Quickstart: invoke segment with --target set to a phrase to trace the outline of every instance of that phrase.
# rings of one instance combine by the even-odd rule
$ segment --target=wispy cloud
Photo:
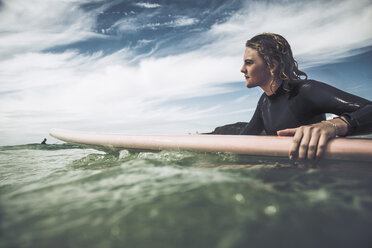
[[[182,16],[173,21],[168,24],[171,26],[180,27],[184,26],[193,25],[199,22],[198,21],[196,18],[193,18],[185,17]]]
[[[0,28],[1,32],[0,47],[0,56],[11,56],[18,53],[41,51],[55,46],[69,44],[88,39],[101,36],[91,31],[96,22],[95,13],[84,12],[79,6],[81,3],[74,1],[57,1],[59,0],[45,1],[40,0],[32,1],[21,1],[5,0],[0,11]]]
[[[108,55],[98,50],[94,53],[82,54],[76,49],[58,53],[45,52],[46,49],[104,36],[95,33],[97,11],[83,11],[78,5],[85,1],[42,1],[34,2],[7,0],[0,12],[0,134],[3,144],[26,142],[36,139],[53,127],[106,131],[187,133],[194,131],[201,126],[210,131],[214,125],[242,120],[240,106],[234,105],[227,120],[223,109],[231,103],[223,102],[218,105],[205,108],[174,104],[176,100],[215,95],[231,91],[227,83],[244,81],[239,72],[245,40],[258,33],[269,31],[283,34],[290,42],[302,65],[310,66],[316,63],[328,63],[349,55],[357,49],[372,45],[372,32],[369,27],[372,20],[372,8],[369,1],[307,2],[288,2],[281,4],[270,2],[246,2],[246,8],[236,12],[227,22],[215,24],[208,32],[193,34],[187,39],[163,49],[162,54],[167,54],[167,49],[172,50],[172,55],[156,56],[156,50],[146,54],[139,54],[127,47]],[[179,28],[201,24],[196,17],[177,16],[171,21],[153,23],[137,22],[134,16],[117,22],[113,27],[125,30],[132,30],[163,26]],[[231,105],[244,103],[250,115],[260,93],[256,91],[251,98],[240,98]],[[155,49],[160,41],[153,37],[139,40],[137,45],[152,44]],[[186,52],[181,48],[193,44],[194,50]],[[172,123],[171,131],[166,123]]]
[[[317,64],[327,63],[336,61],[342,58],[347,57],[358,51],[358,49],[372,45],[372,31],[370,24],[372,21],[372,3],[368,0],[354,1],[350,0],[336,1],[332,0],[330,1],[300,1],[254,2],[247,1],[244,8],[233,16],[228,21],[221,24],[216,24],[206,36],[218,37],[218,41],[213,43],[211,47],[217,49],[226,54],[237,54],[235,47],[244,45],[244,41],[257,34],[264,32],[272,32],[281,34],[288,39],[296,56],[307,67]]]
[[[108,29],[112,29],[110,30],[117,29],[120,33],[131,32],[136,32],[142,29],[152,29],[167,28],[171,27],[172,28],[183,27],[193,25],[198,23],[199,22],[196,18],[192,18],[184,16],[177,16],[172,20],[164,22],[150,22],[140,21],[136,18],[126,18],[119,20]]]
[[[135,5],[143,8],[157,8],[161,6],[161,5],[155,3],[141,2],[140,3],[136,3]]]
[[[81,128],[91,122],[91,130],[103,126],[109,127],[112,122],[120,123],[126,130],[130,130],[131,125],[135,126],[141,123],[162,123],[166,120],[173,122],[182,122],[201,118],[201,110],[184,106],[164,106],[163,103],[186,98],[222,93],[228,91],[218,84],[228,80],[229,71],[234,71],[221,64],[215,67],[218,72],[211,77],[204,73],[205,65],[212,63],[214,58],[202,58],[197,55],[171,56],[159,59],[143,59],[138,66],[130,66],[125,58],[126,50],[109,56],[103,56],[99,54],[83,55],[73,52],[59,54],[31,53],[24,56],[17,56],[0,64],[1,72],[7,67],[7,73],[1,75],[2,91],[16,90],[16,93],[1,95],[1,105],[0,110],[2,117],[0,132],[8,132],[16,126],[22,129],[26,129],[39,123],[46,130],[54,121],[57,113],[61,121],[60,125],[68,128]],[[33,115],[33,119],[14,117],[14,113]],[[160,126],[155,132],[164,131]],[[18,73],[21,68],[23,73]],[[207,86],[212,84],[216,86]]]

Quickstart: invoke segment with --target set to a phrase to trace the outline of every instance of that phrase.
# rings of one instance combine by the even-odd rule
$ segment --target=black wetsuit
[[[331,86],[323,83],[311,80],[303,80],[292,84],[293,88],[288,92],[281,87],[272,95],[267,96],[264,92],[259,101],[253,117],[240,134],[251,135],[265,134],[270,135],[275,135],[278,130],[297,127],[315,123],[325,120],[325,113],[330,113],[345,117],[350,125],[347,135],[354,135],[372,132],[372,102],[363,98],[347,93]]]

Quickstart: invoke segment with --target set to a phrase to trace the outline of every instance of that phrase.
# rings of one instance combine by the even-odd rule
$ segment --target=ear
[[[279,65],[279,63],[276,59],[272,59],[272,62],[270,67],[270,71],[273,76],[274,74],[274,72],[278,69]]]

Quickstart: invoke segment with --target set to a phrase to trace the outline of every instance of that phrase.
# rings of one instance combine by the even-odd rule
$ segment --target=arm
[[[342,134],[343,136],[350,135],[357,135],[364,134],[372,132],[372,102],[368,100],[343,91],[329,85],[314,81],[310,84],[313,84],[309,93],[316,96],[312,98],[313,103],[317,106],[318,111],[322,113],[332,113],[341,116],[343,120],[346,120],[349,125],[349,127],[346,133]]]
[[[331,86],[321,83],[313,81],[305,85],[304,89],[301,93],[301,97],[307,97],[312,103],[317,114],[324,113],[333,113],[341,116],[340,118],[292,129],[282,130],[278,131],[278,135],[294,135],[293,143],[288,154],[290,158],[297,156],[301,159],[306,158],[311,159],[315,157],[319,157],[323,154],[328,140],[337,136],[343,136],[367,133],[372,131],[372,106],[370,101],[345,92]]]
[[[264,129],[263,123],[260,112],[260,104],[262,97],[259,101],[259,102],[253,115],[253,116],[250,121],[242,131],[240,134],[241,135],[257,135],[261,134]]]
[[[351,113],[346,113],[342,114],[342,117],[347,120],[350,126],[346,134],[349,135],[354,135],[367,134],[372,132],[372,103],[370,102],[363,106],[359,109]]]

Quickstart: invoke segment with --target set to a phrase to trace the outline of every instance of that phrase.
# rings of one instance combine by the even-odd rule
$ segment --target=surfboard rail
[[[73,131],[60,129],[51,129],[49,134],[53,137],[63,141],[71,143],[128,149],[152,150],[156,151],[163,150],[186,150],[204,152],[223,152],[228,153],[261,156],[288,157],[288,152],[292,143],[292,137],[264,136],[242,135],[202,135],[198,134],[184,135],[138,135]],[[323,158],[328,159],[344,160],[363,161],[372,161],[372,139],[354,138],[335,138],[328,142]]]

